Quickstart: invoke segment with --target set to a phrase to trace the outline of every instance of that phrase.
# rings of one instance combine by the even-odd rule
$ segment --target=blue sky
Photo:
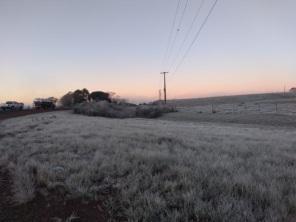
[[[161,85],[161,77],[159,72],[168,69],[162,63],[174,15],[178,0],[0,0],[0,102],[13,99],[30,103],[35,97],[60,96],[71,90],[85,87],[92,91],[97,90],[113,91],[122,96],[134,100],[156,99]],[[296,85],[296,13],[296,0],[219,0],[217,5],[196,43],[177,72],[168,75],[168,98],[194,97],[261,92],[283,91],[284,84],[288,88]],[[174,58],[197,9],[202,0],[188,0],[188,6],[170,58]],[[205,0],[205,4],[190,36],[187,46],[214,0]],[[187,0],[181,0],[181,9]]]

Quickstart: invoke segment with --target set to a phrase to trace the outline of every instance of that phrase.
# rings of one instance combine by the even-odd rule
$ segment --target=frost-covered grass
[[[274,114],[268,113],[264,114],[242,113],[229,114],[221,113],[197,113],[192,111],[188,112],[181,109],[176,113],[170,113],[160,118],[164,120],[183,121],[200,123],[204,122],[211,123],[209,122],[216,123],[227,123],[227,124],[231,123],[253,125],[257,125],[258,127],[262,126],[283,127],[287,127],[296,128],[296,115],[287,115],[272,113]]]
[[[198,122],[232,123],[245,124],[266,125],[278,127],[296,127],[296,98],[295,94],[289,94],[285,96],[282,94],[260,94],[256,95],[252,95],[223,97],[206,98],[200,99],[176,100],[176,104],[179,105],[177,113],[170,113],[161,118],[167,120]]]
[[[296,115],[296,94],[292,93],[271,93],[267,94],[263,94],[241,95],[231,96],[213,97],[192,99],[188,99],[170,100],[169,104],[175,105],[181,111],[188,113],[188,115],[201,113],[206,114],[214,113],[239,115],[262,114],[262,115],[269,114],[292,115]]]
[[[146,221],[275,221],[288,221],[296,217],[296,130],[275,128],[247,126],[182,122],[141,119],[112,119],[75,115],[68,112],[55,112],[7,120],[0,123],[0,162],[9,168],[13,176],[15,197],[18,202],[25,202],[33,198],[35,193],[41,190],[43,194],[48,190],[62,187],[68,194],[68,198],[79,196],[103,200],[111,220]]]
[[[294,93],[267,93],[263,94],[255,94],[243,95],[225,96],[215,97],[199,98],[183,99],[169,100],[168,103],[180,107],[187,107],[200,106],[213,105],[211,104],[217,105],[230,104],[263,103],[282,103],[280,102],[288,103],[295,103],[296,98],[296,94]]]

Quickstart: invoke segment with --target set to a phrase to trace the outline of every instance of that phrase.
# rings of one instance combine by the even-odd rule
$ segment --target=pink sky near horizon
[[[6,89],[9,94],[5,96],[1,94],[0,99],[0,103],[9,100],[14,100],[21,101],[28,105],[32,104],[34,98],[44,98],[52,96],[59,98],[68,92],[78,89],[86,88],[90,91],[102,90],[109,92],[114,92],[121,97],[127,99],[132,102],[143,102],[157,100],[158,98],[158,88],[162,88],[162,78],[158,83],[159,87],[155,87],[156,83],[149,84],[145,84],[145,82],[134,84],[132,82],[128,82],[113,84],[112,87],[104,87],[105,84],[97,84],[96,81],[89,80],[81,81],[74,81],[64,85],[58,83],[52,84],[52,87],[45,87],[42,85],[34,87],[26,87],[25,81],[19,82],[13,90],[9,89],[9,84]],[[215,81],[207,82],[203,82],[193,79],[192,78],[190,83],[183,79],[168,75],[167,86],[168,99],[193,98],[229,95],[281,92],[284,91],[284,86],[287,92],[294,85],[291,83],[279,83],[277,78],[269,79],[267,83],[261,84],[263,80],[243,78],[230,80],[228,79],[216,79]],[[17,83],[14,79],[12,82]],[[224,74],[222,78],[226,78]],[[264,75],[259,75],[264,78]]]

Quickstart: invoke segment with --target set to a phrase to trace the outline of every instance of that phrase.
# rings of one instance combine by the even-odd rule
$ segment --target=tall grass
[[[62,188],[68,197],[81,196],[88,198],[104,200],[106,209],[110,216],[110,221],[229,221],[287,221],[296,216],[296,174],[295,170],[296,160],[296,131],[288,130],[210,124],[173,122],[157,120],[91,118],[63,112],[53,114],[42,114],[1,122],[0,162],[10,168],[15,186],[15,200],[22,202],[32,199],[34,192]]]

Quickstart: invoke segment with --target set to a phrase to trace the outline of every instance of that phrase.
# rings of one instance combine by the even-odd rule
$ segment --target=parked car
[[[34,105],[35,109],[55,109],[56,107],[56,105],[57,99],[53,97],[49,97],[51,98],[39,98],[34,100]]]
[[[15,110],[23,110],[24,106],[24,105],[25,104],[14,101],[7,101],[7,102],[1,105],[0,108],[0,109],[4,111]]]

